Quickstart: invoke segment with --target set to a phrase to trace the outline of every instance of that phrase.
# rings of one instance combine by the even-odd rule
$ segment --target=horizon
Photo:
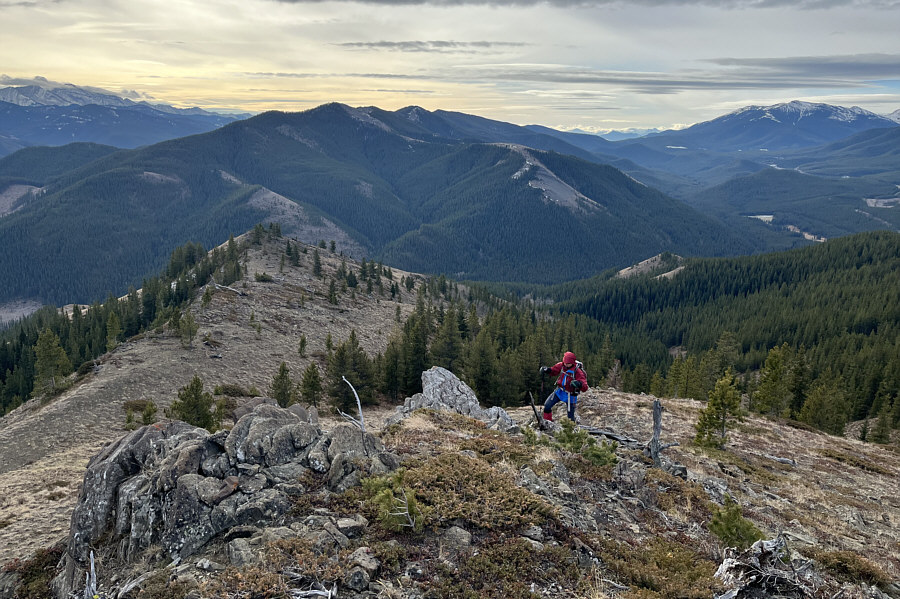
[[[628,4],[620,0],[257,0],[204,3],[186,0],[161,11],[141,1],[51,0],[0,0],[0,14],[6,24],[0,85],[26,84],[37,76],[82,87],[97,87],[135,100],[223,112],[301,111],[329,102],[394,110],[410,105],[468,113],[521,125],[539,124],[558,129],[592,132],[680,128],[712,119],[747,105],[767,106],[795,100],[862,108],[884,116],[900,108],[900,61],[895,32],[900,2],[889,0],[639,0]]]

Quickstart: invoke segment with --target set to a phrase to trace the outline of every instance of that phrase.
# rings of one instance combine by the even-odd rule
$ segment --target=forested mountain
[[[359,249],[403,268],[452,273],[454,277],[500,280],[562,281],[631,263],[666,250],[685,255],[721,255],[756,251],[764,245],[608,167],[553,152],[541,152],[507,144],[482,144],[439,138],[406,117],[332,104],[301,113],[270,112],[205,134],[160,143],[144,149],[112,153],[47,181],[39,198],[0,220],[0,256],[18,256],[0,263],[0,300],[35,297],[52,302],[87,301],[122,291],[165,263],[166,249],[190,240],[211,246],[223,241],[231,231],[248,229],[254,222],[280,220],[286,234],[297,234],[302,240],[338,239],[343,250]]]
[[[778,397],[762,405],[773,414],[800,418],[809,395],[816,385],[828,383],[831,394],[845,402],[836,408],[843,419],[876,418],[886,406],[893,406],[895,426],[900,418],[900,312],[900,233],[876,232],[849,236],[786,252],[736,258],[689,260],[676,276],[669,278],[632,277],[628,279],[598,278],[568,284],[544,291],[560,314],[581,314],[608,328],[626,373],[626,389],[704,398],[726,365],[746,374],[746,390],[751,394],[776,384]],[[777,362],[783,370],[773,374]]]
[[[813,232],[819,237],[832,238],[861,231],[886,229],[900,231],[900,212],[890,208],[900,203],[896,185],[858,178],[826,178],[805,174],[799,171],[770,168],[748,176],[738,177],[690,197],[687,202],[705,213],[717,216],[727,222],[737,222],[741,219],[763,215],[770,218],[771,227],[795,226],[802,231]]]
[[[61,146],[38,146],[24,149],[13,154],[0,159],[0,181],[15,179],[37,186],[42,186],[50,179],[94,161],[118,150],[118,148],[90,143],[77,142]]]
[[[860,109],[803,102],[792,102],[773,106],[749,106],[718,118],[677,131],[666,131],[637,139],[609,142],[597,136],[556,131],[545,127],[528,127],[534,131],[551,135],[591,153],[594,160],[611,164],[639,180],[687,202],[710,187],[727,184],[738,177],[744,193],[762,195],[772,190],[753,187],[759,181],[748,177],[774,165],[826,178],[852,178],[858,185],[859,193],[852,198],[855,208],[862,208],[873,185],[896,182],[900,149],[900,129],[894,121]],[[790,192],[768,196],[772,204],[791,199]],[[822,192],[819,197],[826,198],[833,193],[825,190],[826,180],[816,184]],[[821,219],[831,226],[841,223],[842,216]],[[812,205],[802,216],[811,218],[816,211]],[[719,211],[729,212],[729,206],[723,205]],[[824,231],[815,231],[818,236],[826,235]]]
[[[0,133],[7,141],[0,148],[7,147],[3,154],[9,154],[10,150],[39,145],[62,145],[74,142],[90,142],[125,148],[132,148],[170,139],[212,130],[235,120],[234,117],[209,113],[174,113],[144,104],[134,104],[127,106],[76,105],[58,106],[21,106],[0,100]]]

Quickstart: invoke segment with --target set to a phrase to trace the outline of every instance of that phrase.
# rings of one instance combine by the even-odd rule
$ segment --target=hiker
[[[577,394],[588,389],[585,372],[580,366],[573,352],[565,352],[562,361],[551,367],[543,366],[539,369],[542,374],[550,374],[558,377],[556,383],[557,387],[546,399],[543,410],[543,419],[552,421],[552,408],[556,403],[563,402],[567,404],[567,416],[575,423],[575,412],[577,401]]]

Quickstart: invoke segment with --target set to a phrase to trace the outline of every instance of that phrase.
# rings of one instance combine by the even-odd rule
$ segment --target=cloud
[[[376,50],[407,52],[440,53],[468,53],[481,52],[487,50],[507,48],[521,48],[530,44],[515,42],[480,41],[470,42],[436,40],[432,41],[402,41],[352,42],[337,43],[333,45],[354,50]]]
[[[568,8],[608,6],[639,6],[648,7],[683,6],[694,6],[724,9],[754,9],[787,8],[805,10],[828,9],[842,7],[862,9],[900,9],[900,0],[345,0],[363,4],[401,6],[409,5],[456,6],[477,5],[500,6],[530,6],[545,5]],[[274,0],[281,3],[296,4],[325,2],[329,0]]]
[[[700,61],[719,68],[686,69],[667,72],[607,70],[556,64],[526,64],[518,63],[469,65],[430,71],[425,69],[412,73],[358,73],[260,72],[243,74],[250,78],[295,79],[359,78],[370,79],[433,80],[507,87],[525,84],[547,88],[518,90],[519,93],[535,95],[557,94],[571,101],[603,101],[605,97],[597,94],[611,93],[615,90],[627,90],[648,94],[670,94],[693,90],[788,90],[824,88],[842,89],[872,87],[875,81],[900,80],[900,55],[880,54],[864,54],[840,56],[765,58],[715,58]],[[398,43],[375,42],[380,48],[383,43],[392,48]]]
[[[386,79],[432,79],[436,77],[425,75],[397,74],[398,73],[299,73],[277,72],[247,72],[242,75],[252,78],[271,79],[314,79],[337,78],[357,78]]]
[[[705,61],[721,66],[757,69],[761,72],[793,77],[824,77],[854,80],[869,79],[900,79],[900,54],[858,54],[852,55],[773,58],[718,58]]]

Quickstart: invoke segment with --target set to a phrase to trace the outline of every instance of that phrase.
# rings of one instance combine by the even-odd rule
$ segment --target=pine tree
[[[318,406],[320,398],[323,392],[322,379],[319,373],[319,369],[315,363],[311,362],[304,371],[302,377],[300,387],[300,393],[303,400],[307,405]]]
[[[186,310],[179,322],[179,332],[181,337],[182,345],[185,347],[191,347],[194,339],[199,329],[199,327],[190,310]]]
[[[868,440],[875,443],[884,444],[890,443],[891,439],[891,408],[888,404],[884,404],[879,412],[875,425],[868,436]]]
[[[345,377],[354,387],[359,395],[361,403],[367,404],[373,402],[373,374],[371,361],[360,346],[356,332],[352,330],[347,340],[339,344],[329,356],[325,380],[326,391],[338,409],[348,413],[356,408],[356,399],[353,392],[343,379]]]
[[[808,393],[799,414],[800,420],[814,427],[833,435],[843,435],[844,429],[850,417],[851,407],[849,399],[838,377],[829,370],[817,380]]]
[[[172,402],[168,411],[171,417],[182,420],[194,426],[204,428],[210,432],[217,430],[221,422],[221,409],[213,411],[214,399],[210,393],[204,391],[202,381],[196,374],[189,384],[178,391],[178,399]]]
[[[789,385],[790,355],[790,347],[785,343],[779,347],[774,347],[769,351],[760,375],[759,387],[754,397],[753,408],[761,413],[785,417],[789,416],[793,398]]]
[[[305,334],[301,334],[298,348],[298,352],[300,356],[305,356],[306,349],[307,345],[307,338]]]
[[[110,311],[106,328],[106,347],[107,351],[111,351],[116,348],[119,342],[119,337],[122,333],[119,319],[115,311]]]
[[[475,393],[479,400],[488,402],[492,396],[496,385],[497,357],[497,351],[487,331],[483,330],[476,336],[467,353],[465,367],[465,380]]]
[[[322,272],[322,265],[321,260],[318,249],[315,249],[313,253],[313,260],[312,271],[313,275],[317,277],[321,276]]]
[[[706,408],[700,412],[699,419],[695,426],[696,432],[695,441],[700,445],[717,448],[724,448],[727,441],[727,431],[730,420],[740,419],[740,394],[733,375],[730,369],[715,384],[714,390],[710,393]]]
[[[56,390],[62,377],[72,372],[72,365],[60,344],[59,337],[47,327],[41,332],[33,349],[35,356],[34,394],[52,393]],[[11,379],[12,375],[8,374],[6,378]]]
[[[270,396],[283,408],[287,408],[292,402],[292,397],[294,386],[289,373],[289,369],[285,362],[281,362],[279,369],[272,381],[270,388]]]
[[[438,330],[432,342],[430,352],[433,364],[455,372],[463,350],[463,345],[458,326],[457,312],[455,306],[451,305],[446,312],[442,325]]]

